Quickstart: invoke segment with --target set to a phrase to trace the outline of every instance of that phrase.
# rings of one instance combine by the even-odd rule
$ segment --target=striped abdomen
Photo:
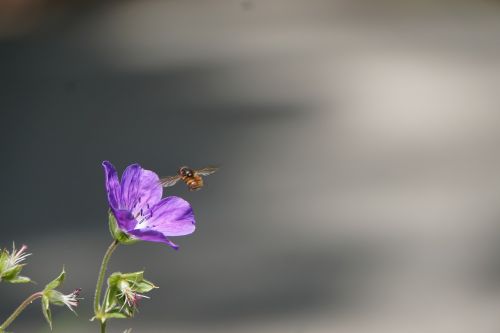
[[[183,177],[182,180],[184,181],[191,191],[198,190],[203,187],[203,180],[201,176],[197,175],[193,175],[192,177]]]

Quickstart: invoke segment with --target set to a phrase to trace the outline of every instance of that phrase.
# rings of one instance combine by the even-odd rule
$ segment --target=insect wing
[[[160,184],[164,187],[169,187],[175,185],[181,178],[181,177],[177,175],[178,176],[170,176],[160,179]]]
[[[206,176],[210,175],[214,173],[220,168],[217,167],[211,166],[204,168],[195,170],[195,173],[202,176]]]

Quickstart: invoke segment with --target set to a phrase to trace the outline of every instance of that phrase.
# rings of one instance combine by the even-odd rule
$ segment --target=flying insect
[[[200,189],[204,186],[203,176],[207,176],[212,174],[220,168],[214,166],[210,166],[205,168],[199,169],[193,169],[187,166],[182,166],[177,170],[177,175],[165,177],[160,179],[160,183],[163,187],[167,187],[174,186],[181,179],[187,186],[190,191],[196,191]]]

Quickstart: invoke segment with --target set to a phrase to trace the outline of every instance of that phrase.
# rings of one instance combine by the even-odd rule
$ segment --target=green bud
[[[106,318],[129,318],[133,316],[141,299],[150,297],[143,295],[146,293],[157,287],[151,282],[143,278],[143,271],[139,272],[129,273],[124,273],[116,272],[110,275],[108,279],[108,286],[105,297],[104,316]]]
[[[62,285],[65,279],[66,274],[64,268],[63,268],[61,273],[56,278],[46,285],[42,293],[42,312],[50,327],[52,330],[52,317],[51,312],[50,305],[63,306],[67,306],[72,312],[76,314],[74,309],[78,306],[80,298],[79,297],[81,289],[75,289],[72,293],[68,294],[64,294],[55,289]]]

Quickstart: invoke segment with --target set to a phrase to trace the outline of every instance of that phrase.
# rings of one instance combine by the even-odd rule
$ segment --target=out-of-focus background
[[[195,209],[199,229],[192,236],[175,239],[182,249],[177,252],[158,244],[146,243],[120,247],[111,260],[110,272],[146,269],[146,276],[160,285],[133,320],[115,320],[108,325],[111,333],[134,327],[134,332],[385,333],[419,332],[438,333],[499,332],[500,324],[500,3],[496,1],[229,0],[113,1],[0,0],[0,176],[1,246],[26,243],[34,254],[23,272],[37,281],[38,285],[0,285],[0,320],[6,317],[22,299],[55,276],[64,263],[68,274],[65,290],[84,288],[78,319],[63,309],[54,310],[54,332],[97,332],[97,324],[89,322],[94,285],[100,261],[109,241],[102,160],[111,160],[120,171],[134,161],[165,176],[174,173],[180,165],[222,164],[220,172],[207,178],[204,190],[192,194],[180,185],[165,192],[187,198]],[[10,329],[16,332],[49,332],[36,303]]]

